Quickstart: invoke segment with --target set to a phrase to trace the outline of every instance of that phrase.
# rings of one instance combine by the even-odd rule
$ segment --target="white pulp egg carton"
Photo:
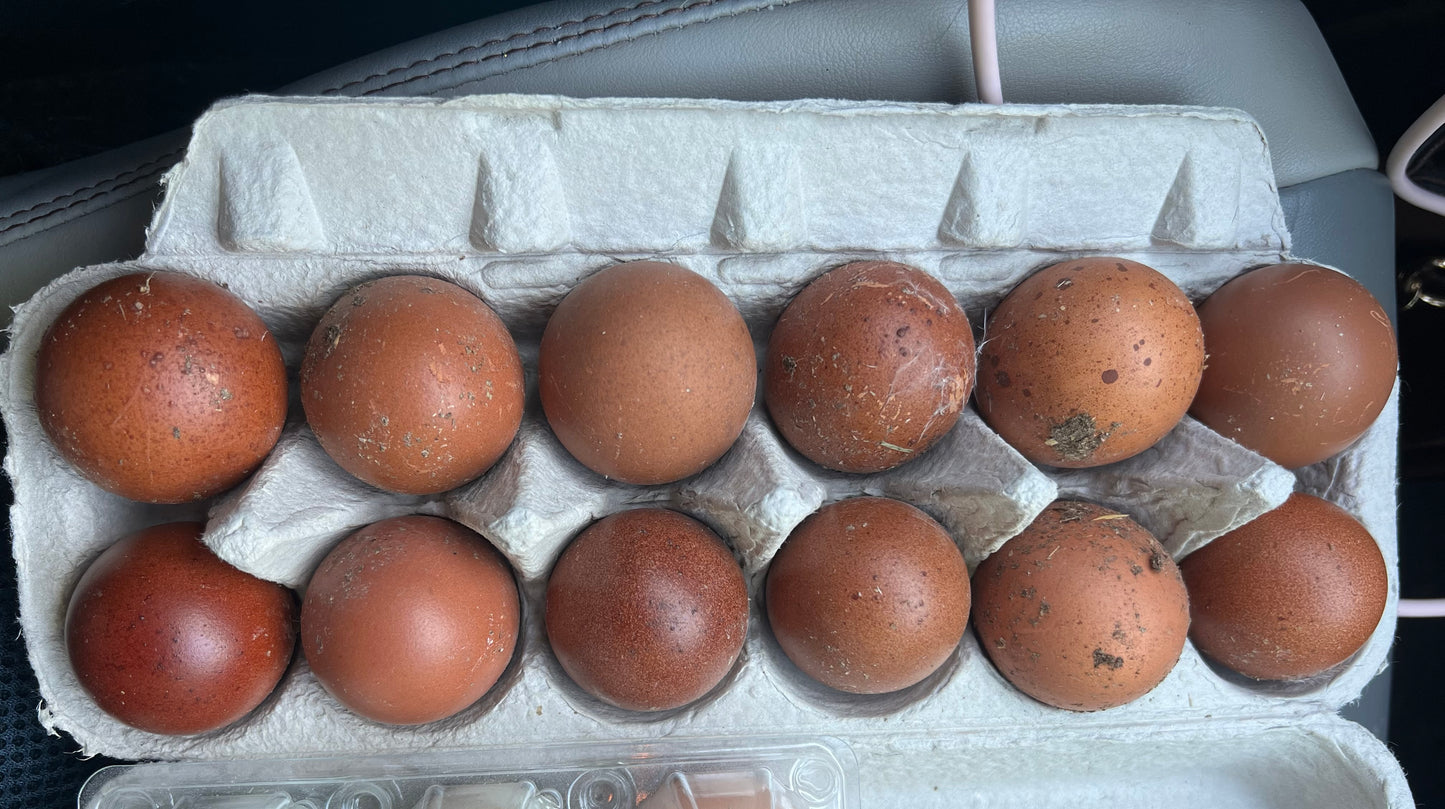
[[[937,276],[958,298],[976,325],[1016,282],[1044,265],[1079,256],[1118,255],[1158,268],[1196,301],[1244,270],[1289,258],[1289,238],[1261,130],[1239,111],[1172,107],[952,106],[824,101],[762,103],[495,96],[447,100],[240,99],[218,105],[198,122],[186,157],[166,178],[166,194],[137,261],[81,269],[55,281],[18,309],[0,377],[15,499],[12,518],[24,634],[44,698],[40,721],[75,736],[87,753],[146,759],[264,758],[527,746],[569,741],[725,738],[742,747],[756,734],[840,738],[855,752],[864,806],[1300,806],[1411,806],[1401,768],[1380,742],[1336,715],[1386,663],[1397,606],[1394,401],[1362,440],[1338,457],[1294,474],[1187,419],[1153,449],[1122,463],[1082,472],[1039,469],[1010,448],[970,410],[935,448],[899,469],[863,477],[823,471],[781,443],[759,402],[733,449],[707,471],[672,485],[630,486],[603,479],[570,458],[546,426],[535,391],[536,347],[550,311],[583,276],[621,260],[658,257],[702,274],[735,300],[762,352],[776,317],[801,286],[828,269],[860,257],[898,260]],[[1135,703],[1091,714],[1056,710],[1015,691],[993,668],[970,631],[948,663],[920,684],[890,695],[860,696],[833,691],[804,677],[773,641],[756,600],[768,562],[793,527],[822,504],[866,492],[906,500],[941,520],[974,566],[1059,496],[1093,500],[1133,515],[1179,557],[1282,503],[1293,489],[1321,495],[1357,516],[1381,545],[1391,575],[1387,611],[1367,646],[1345,665],[1303,684],[1256,684],[1209,665],[1190,644],[1166,681]],[[107,494],[72,471],[42,435],[32,403],[35,355],[42,333],[67,303],[100,280],[139,270],[175,270],[222,282],[257,310],[280,342],[293,378],[306,338],[323,313],[350,285],[391,274],[420,273],[451,280],[481,296],[513,330],[528,372],[528,411],[513,447],[484,478],[435,498],[386,494],[349,477],[321,451],[296,405],[277,449],[252,478],[212,503],[150,507]],[[386,727],[351,714],[322,690],[299,653],[274,695],[241,723],[207,735],[169,738],[131,729],[102,713],[78,686],[62,644],[68,595],[87,563],[120,535],[156,522],[208,517],[205,541],[232,565],[301,590],[318,560],[346,533],[381,518],[411,513],[446,515],[482,533],[512,561],[525,598],[523,629],[512,665],[483,700],[453,718],[420,727]],[[642,503],[676,508],[709,523],[736,551],[754,596],[749,635],[739,662],[719,687],[692,706],[653,714],[622,712],[585,694],[570,682],[548,649],[540,609],[546,574],[567,542],[594,519]]]

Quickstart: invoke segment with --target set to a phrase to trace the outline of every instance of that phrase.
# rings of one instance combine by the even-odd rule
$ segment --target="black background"
[[[526,3],[520,2],[446,2],[442,0],[224,3],[169,0],[0,0],[0,177],[50,166],[186,126],[217,97],[269,90],[369,52]],[[1436,0],[1305,0],[1330,45],[1383,156],[1418,114],[1445,93],[1445,72],[1438,50],[1445,27],[1445,4]],[[1405,597],[1445,597],[1445,553],[1440,526],[1445,500],[1445,311],[1419,306],[1400,313],[1402,393],[1401,580]],[[0,805],[15,805],[22,794],[39,806],[70,807],[83,776],[104,762],[78,759],[71,740],[45,736],[35,719],[34,686],[19,638],[13,574],[7,558],[0,570],[0,669],[23,674],[0,681]],[[1445,670],[1445,620],[1401,620],[1394,656],[1390,742],[1405,768],[1420,806],[1445,807],[1445,717],[1439,677]],[[1398,264],[1404,273],[1431,256],[1445,256],[1445,220],[1400,204],[1397,213]]]

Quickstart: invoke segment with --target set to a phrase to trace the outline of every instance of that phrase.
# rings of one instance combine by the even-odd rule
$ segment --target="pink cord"
[[[1003,100],[998,56],[995,5],[994,0],[968,0],[970,35],[973,63],[978,97],[981,102],[991,104],[1002,104]]]
[[[1445,617],[1445,598],[1440,599],[1400,599],[1397,613],[1399,617],[1412,618],[1436,618]]]

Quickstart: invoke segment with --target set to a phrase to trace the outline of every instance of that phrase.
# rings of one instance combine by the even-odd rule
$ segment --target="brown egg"
[[[831,688],[858,694],[887,693],[914,685],[939,668],[955,650],[967,627],[970,603],[968,572],[960,551],[943,527],[915,507],[887,498],[859,497],[827,505],[795,528],[770,565],[766,586],[766,605],[773,634],[788,657],[806,674]]]
[[[1321,461],[1353,444],[1383,411],[1395,381],[1397,361],[1395,333],[1383,308],[1362,285],[1340,272],[1312,265],[1284,264],[1253,270],[1225,284],[1198,307],[1210,359],[1190,414],[1213,429],[1291,470]]]
[[[724,542],[700,522],[671,510],[648,508],[619,512],[590,525],[565,549],[547,583],[545,621],[550,644],[564,670],[584,691],[614,706],[637,711],[655,711],[681,707],[702,697],[722,680],[739,656],[747,631],[748,597],[741,570]]]
[[[1007,542],[978,567],[973,580],[975,598],[974,625],[980,643],[1001,673],[1018,689],[1045,703],[1070,710],[1091,711],[1123,705],[1151,691],[1172,671],[1182,653],[1189,625],[1189,601],[1176,563],[1152,535],[1128,517],[1086,502],[1055,501],[1020,534]]]
[[[1294,494],[1280,507],[1219,538],[1188,556],[1180,566],[1190,594],[1192,619],[1191,638],[1200,651],[1224,665],[1251,678],[1263,680],[1295,680],[1317,675],[1347,660],[1365,644],[1377,626],[1387,602],[1388,578],[1383,556],[1371,535],[1342,508],[1313,496]]]
[[[155,733],[179,735],[203,733],[230,725],[252,711],[271,694],[287,668],[295,645],[295,599],[285,587],[253,577],[221,561],[200,541],[201,523],[173,523],[151,527],[125,536],[106,549],[84,572],[72,595],[66,616],[65,642],[78,682],[104,711],[132,727]]]
[[[1172,429],[1184,415],[1198,387],[1204,359],[1202,333],[1192,305],[1175,283],[1144,264],[1115,258],[1088,258],[1063,262],[1041,270],[1020,283],[988,317],[980,360],[976,401],[980,414],[1001,437],[1034,463],[1078,469],[1099,466],[1128,458],[1149,448]]]
[[[87,478],[108,491],[144,502],[175,503],[204,499],[235,486],[265,458],[280,436],[287,410],[287,381],[280,350],[261,319],[238,297],[214,283],[176,273],[158,272],[127,275],[97,285],[68,306],[44,335],[37,358],[35,400],[40,423],[62,456]]]
[[[779,319],[771,338],[766,361],[765,399],[777,429],[793,447],[814,462],[830,469],[860,473],[884,471],[917,457],[954,426],[972,390],[975,363],[973,338],[968,318],[942,283],[920,270],[892,262],[864,261],[841,266],[814,280],[795,297]]]
[[[524,397],[523,371],[517,348],[504,324],[481,299],[453,283],[422,276],[397,276],[364,283],[347,292],[324,316],[310,338],[301,370],[302,403],[308,420],[321,446],[345,471],[378,488],[410,494],[431,494],[453,489],[481,475],[505,453],[520,426]]]
[[[319,682],[341,703],[359,715],[387,724],[410,725],[444,719],[475,703],[497,682],[514,654],[520,623],[520,599],[507,561],[483,538],[458,523],[431,516],[410,516],[379,521],[350,535],[328,554],[312,577],[302,605],[301,628],[303,650]]]
[[[577,460],[602,475],[629,483],[654,484],[676,481],[700,471],[722,456],[738,437],[753,403],[757,375],[755,350],[747,328],[734,304],[706,279],[677,265],[641,260],[612,266],[585,279],[564,298],[549,320],[540,345],[539,388],[545,415],[557,438]]]

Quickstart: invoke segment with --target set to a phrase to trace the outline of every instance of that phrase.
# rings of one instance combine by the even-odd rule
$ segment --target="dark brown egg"
[[[1203,339],[1196,313],[1185,295],[1172,281],[1145,265],[1117,258],[1089,258],[1064,262],[1041,270],[1020,283],[988,317],[981,352],[976,400],[980,414],[1003,439],[1035,463],[1068,468],[1095,467],[1128,458],[1149,448],[1172,429],[1185,414],[1198,387],[1204,360]]]
[[[310,580],[301,609],[302,648],[318,681],[341,703],[359,715],[387,724],[408,725],[436,721],[455,714],[477,701],[497,682],[514,654],[520,623],[520,602],[517,588],[505,559],[482,537],[455,522],[431,516],[410,516],[380,521],[351,534],[326,556]]]
[[[950,292],[936,279],[917,269],[893,262],[863,261],[839,267],[814,280],[797,295],[782,314],[771,337],[766,362],[765,399],[777,429],[794,448],[822,467],[865,474],[892,468],[917,457],[954,426],[973,387],[975,346],[969,321]]]
[[[541,400],[549,424],[563,446],[580,462],[604,476],[631,483],[655,484],[675,481],[701,471],[722,456],[738,438],[753,403],[757,376],[755,351],[748,329],[734,304],[708,280],[675,264],[641,261],[612,266],[585,279],[564,298],[549,320],[540,346],[539,381]]]
[[[974,626],[980,643],[1003,676],[1023,692],[1049,705],[1079,711],[1099,710],[1126,704],[1155,688],[1175,666],[1183,650],[1189,625],[1189,601],[1176,563],[1152,535],[1128,517],[1086,502],[1057,501],[980,565],[974,575]]]
[[[943,527],[915,507],[887,498],[859,497],[826,506],[796,527],[770,564],[766,587],[766,603],[771,629],[786,655],[806,674],[833,689],[862,694],[888,693],[916,684],[938,669],[956,649],[967,627],[970,603],[968,572],[960,551]]]
[[[505,453],[520,426],[524,396],[522,365],[515,344],[503,323],[483,301],[455,284],[423,276],[397,276],[364,283],[347,292],[323,317],[308,343],[300,377],[303,408],[321,447],[348,473],[381,489],[412,494],[432,494],[455,488],[481,475]]]
[[[278,441],[287,410],[287,382],[280,350],[261,319],[235,295],[211,282],[175,273],[129,274],[97,285],[68,306],[43,336],[37,360],[35,400],[40,423],[62,456],[91,481],[116,494],[144,502],[176,503],[207,498],[236,485],[260,463]]]
[[[1321,461],[1353,444],[1377,418],[1385,406],[1395,381],[1397,362],[1395,334],[1385,310],[1362,285],[1340,272],[1312,265],[1284,264],[1253,270],[1225,284],[1198,308],[1210,359],[1190,414],[1215,430],[1291,470]]]
[[[246,716],[270,695],[286,670],[295,645],[295,600],[288,590],[235,569],[215,556],[200,540],[201,523],[174,523],[151,527],[123,537],[103,552],[84,572],[71,597],[66,617],[65,642],[78,681],[101,709],[130,726],[155,733],[181,735],[202,733],[224,727]]]
[[[1190,595],[1193,625],[1190,636],[1200,651],[1231,669],[1259,680],[1295,680],[1317,675],[1349,659],[1368,641],[1384,612],[1389,587],[1386,566],[1377,543],[1362,526],[1340,507],[1310,495],[1294,494],[1278,508],[1217,539],[1186,557],[1181,566]]]
[[[549,641],[563,669],[584,691],[614,706],[637,711],[655,711],[681,707],[702,697],[722,680],[739,656],[747,632],[748,598],[741,570],[725,544],[702,523],[676,512],[650,507],[616,513],[589,526],[564,550],[547,583],[545,619]]]

